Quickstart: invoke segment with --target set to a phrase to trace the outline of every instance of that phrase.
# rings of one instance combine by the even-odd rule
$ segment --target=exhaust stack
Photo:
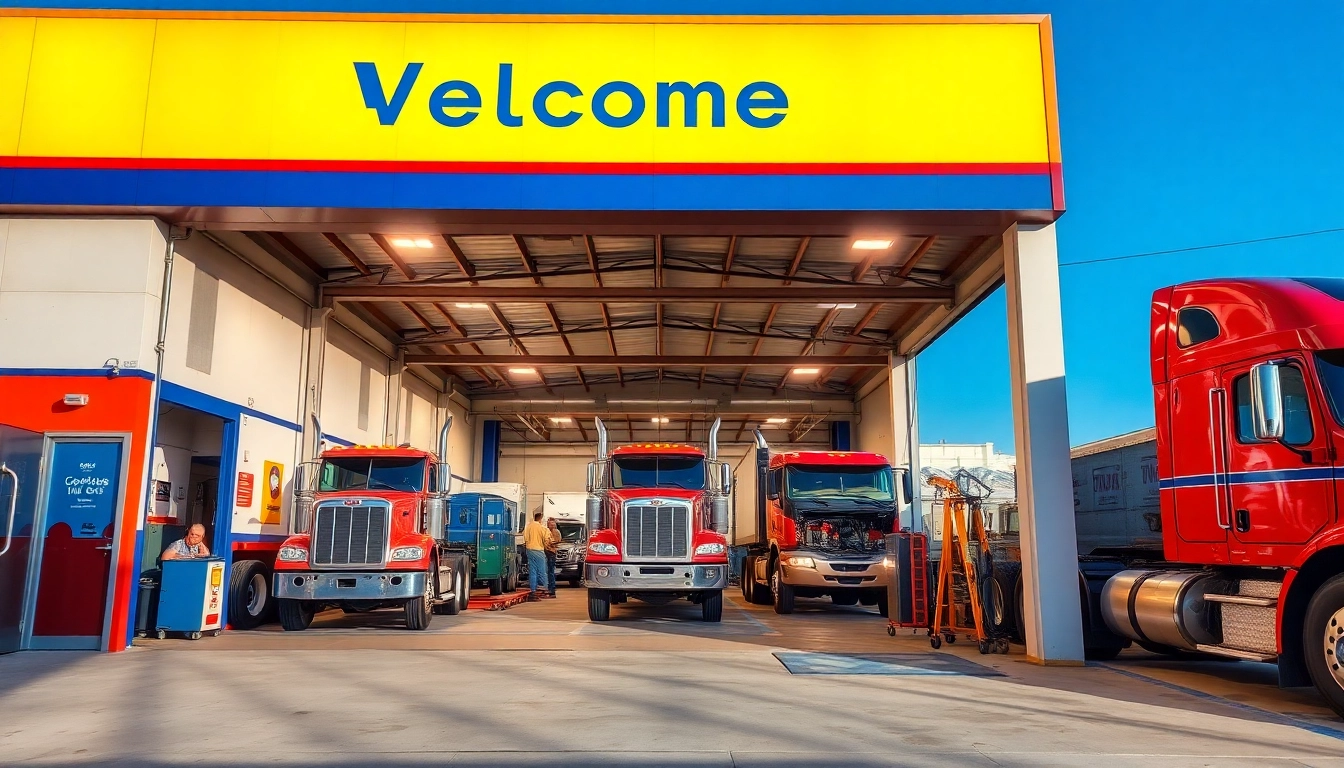
[[[756,498],[756,529],[755,534],[758,540],[765,540],[765,533],[767,529],[767,478],[769,467],[769,446],[760,429],[755,429],[754,434],[756,445],[756,475],[757,479]]]
[[[607,458],[608,446],[608,437],[607,430],[603,422],[600,418],[595,418],[595,423],[598,436],[597,457],[599,461],[603,460]]]
[[[721,425],[721,418],[716,417],[709,430],[708,435],[707,458],[712,461],[717,460],[718,446],[718,435]]]

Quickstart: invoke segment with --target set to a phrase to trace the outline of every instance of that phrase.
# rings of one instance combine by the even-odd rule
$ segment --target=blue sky
[[[1053,17],[1067,209],[1057,226],[1061,264],[1072,262],[1344,227],[1344,4],[1337,0],[1281,2],[1072,2],[944,3],[948,12],[1049,11]],[[1154,424],[1147,361],[1148,308],[1153,289],[1185,280],[1222,276],[1344,276],[1344,232],[1179,254],[1060,268],[1071,435],[1074,445]],[[921,441],[994,442],[1005,452],[1013,451],[1004,297],[1002,288],[918,358]],[[973,360],[959,357],[974,348]]]

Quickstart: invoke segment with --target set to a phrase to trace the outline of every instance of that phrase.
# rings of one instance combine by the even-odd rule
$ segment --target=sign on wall
[[[1148,455],[1141,458],[1140,466],[1143,494],[1143,502],[1145,506],[1160,504],[1160,488],[1157,455]]]
[[[36,201],[38,185],[78,171],[96,187],[42,198],[52,204],[96,193],[100,204],[319,205],[373,207],[681,208],[704,207],[1063,210],[1048,18],[1040,17],[469,17],[432,17],[411,22],[314,21],[292,18],[160,18],[128,11],[129,18],[38,17],[36,10],[0,17],[0,84],[0,142],[0,172],[8,167],[15,182],[10,202]]]
[[[250,508],[253,504],[255,480],[254,474],[245,472],[238,472],[237,488],[235,506],[243,508]]]
[[[264,464],[263,479],[263,491],[260,518],[261,524],[279,524],[281,520],[283,479],[283,465],[275,462],[267,461]]]
[[[48,532],[59,525],[69,526],[72,538],[110,538],[116,509],[119,480],[121,473],[121,444],[112,442],[69,442],[58,442],[53,449],[51,470],[52,486],[46,512],[46,524]]]
[[[1097,510],[1118,509],[1123,506],[1123,491],[1120,465],[1109,465],[1102,467],[1094,468],[1092,474],[1093,507]]]

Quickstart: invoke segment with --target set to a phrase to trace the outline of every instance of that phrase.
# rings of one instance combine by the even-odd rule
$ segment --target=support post
[[[395,358],[391,362],[387,384],[387,414],[385,420],[385,443],[395,445],[400,443],[403,432],[409,432],[409,426],[408,419],[403,419],[403,409],[404,391],[402,379],[406,367],[404,350],[398,349]]]
[[[502,432],[502,422],[495,419],[486,419],[483,425],[483,433],[480,477],[482,482],[498,482]]]
[[[309,452],[315,450],[320,451],[323,436],[315,433],[317,428],[312,419],[311,414],[320,414],[326,340],[329,323],[333,310],[329,307],[310,308],[307,326],[307,349],[305,373],[305,384],[298,422],[301,426],[301,445],[298,462],[310,461],[316,457]]]
[[[1003,245],[1007,298],[1010,368],[1017,455],[1017,485],[1020,516],[1025,632],[1028,659],[1039,664],[1080,665],[1084,660],[1070,454],[1056,236],[1053,224],[1032,230],[1015,225],[1004,234]]]
[[[915,358],[892,354],[889,359],[889,386],[891,401],[892,427],[892,451],[888,458],[894,468],[907,467],[911,475],[911,484],[914,497],[910,501],[909,511],[901,515],[899,527],[919,531],[923,529],[919,453],[919,437],[915,369]]]

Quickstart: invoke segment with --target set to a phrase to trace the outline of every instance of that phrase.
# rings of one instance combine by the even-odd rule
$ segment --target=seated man
[[[169,560],[208,557],[211,553],[204,543],[205,530],[202,524],[193,524],[187,531],[183,539],[179,539],[168,546],[164,551],[161,558],[164,562]]]

